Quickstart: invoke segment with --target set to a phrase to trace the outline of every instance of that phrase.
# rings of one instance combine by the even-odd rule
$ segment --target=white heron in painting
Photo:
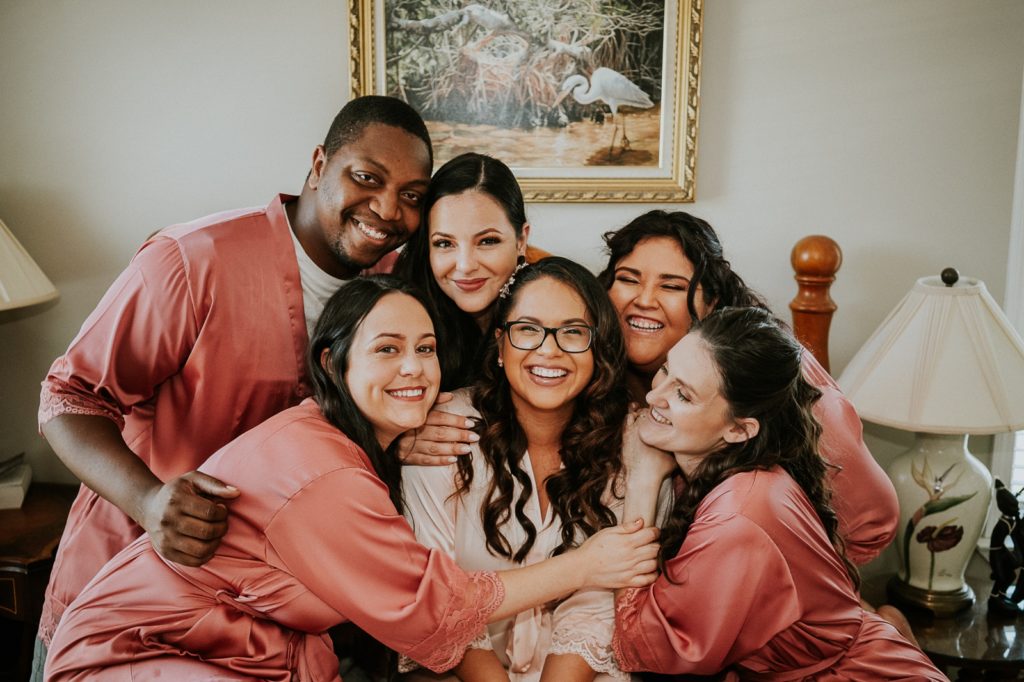
[[[605,102],[610,108],[617,127],[620,121],[617,114],[619,106],[626,106],[642,109],[652,108],[654,104],[648,95],[629,79],[617,71],[604,67],[599,67],[592,74],[589,81],[583,75],[577,74],[565,79],[561,89],[562,93],[556,102],[556,107],[570,92],[575,101],[581,104],[588,104],[598,100]],[[629,141],[626,135],[623,117],[622,126],[622,146],[624,150],[629,148]],[[613,147],[616,132],[613,128],[612,142],[609,151],[609,155]]]

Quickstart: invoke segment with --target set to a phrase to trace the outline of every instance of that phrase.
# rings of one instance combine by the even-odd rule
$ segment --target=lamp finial
[[[959,280],[959,273],[954,267],[948,267],[943,269],[940,276],[944,284],[948,287],[952,287]]]

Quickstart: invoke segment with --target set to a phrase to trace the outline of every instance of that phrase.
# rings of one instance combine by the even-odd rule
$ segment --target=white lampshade
[[[29,306],[52,300],[58,296],[57,290],[24,248],[17,240],[4,223],[0,220],[0,311]]]
[[[864,420],[901,429],[938,434],[986,434],[1024,429],[1024,343],[988,292],[982,280],[962,277],[950,288],[937,276],[921,278],[856,354],[838,380]]]

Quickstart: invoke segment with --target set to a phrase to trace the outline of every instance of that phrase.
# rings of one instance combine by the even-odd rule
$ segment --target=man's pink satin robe
[[[234,210],[165,229],[146,242],[103,297],[63,356],[55,361],[42,385],[39,424],[63,414],[99,415],[118,423],[126,443],[164,482],[196,468],[220,446],[311,393],[304,368],[307,340],[300,277],[283,203],[294,198],[280,194],[265,208]],[[108,560],[138,536],[143,530],[117,508],[83,485],[70,513],[51,576],[38,634],[47,643],[64,609]]]
[[[621,669],[675,674],[713,674],[735,665],[741,679],[785,681],[947,680],[918,649],[906,641],[889,623],[861,608],[853,584],[810,502],[796,483],[781,469],[735,474],[711,491],[698,507],[692,526],[676,557],[666,563],[664,574],[648,588],[626,590],[618,599],[613,647]]]
[[[437,672],[453,667],[504,597],[502,582],[493,572],[465,573],[443,552],[418,545],[411,529],[390,501],[387,486],[378,478],[364,452],[326,420],[311,399],[257,426],[212,456],[200,470],[237,487],[242,494],[232,502],[229,528],[215,557],[201,568],[187,568],[162,559],[143,536],[111,560],[66,611],[53,639],[47,664],[47,679],[59,682],[88,679],[123,680],[251,679],[321,681],[338,680],[338,665],[325,630],[338,623],[350,620],[378,640]]]

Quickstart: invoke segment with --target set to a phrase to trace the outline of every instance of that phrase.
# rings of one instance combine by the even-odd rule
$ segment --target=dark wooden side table
[[[5,642],[5,649],[13,649],[16,659],[14,670],[0,670],[0,676],[14,674],[16,680],[29,680],[34,643],[43,601],[55,552],[65,525],[69,510],[78,490],[78,486],[33,482],[20,509],[0,510],[0,617],[21,624],[14,629],[18,642]]]
[[[991,580],[967,578],[977,597],[974,606],[951,617],[939,618],[927,611],[901,607],[921,647],[937,666],[948,674],[951,666],[958,670],[957,681],[992,680],[1019,680],[1024,672],[1024,614],[1017,617],[988,613],[987,598],[991,590]],[[882,575],[866,580],[862,586],[862,595],[870,603],[876,605],[887,601],[885,586],[891,575]]]

